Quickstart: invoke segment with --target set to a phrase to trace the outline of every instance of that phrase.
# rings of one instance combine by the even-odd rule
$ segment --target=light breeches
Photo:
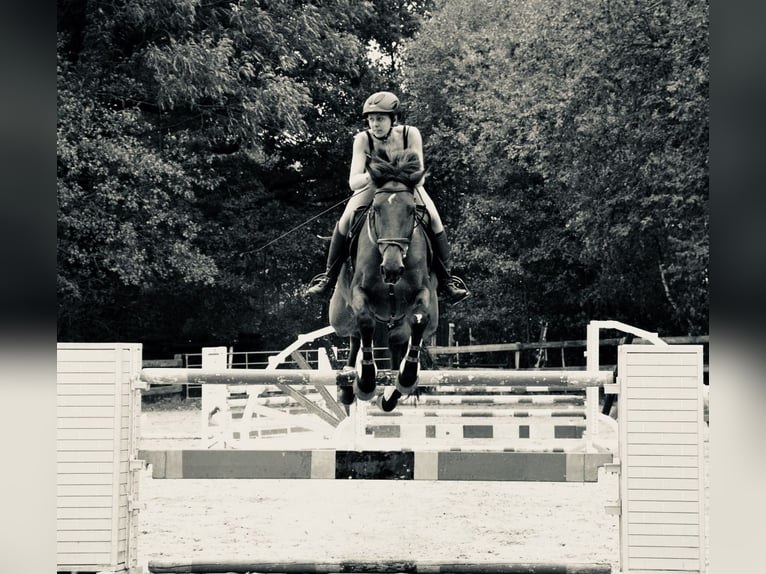
[[[353,194],[349,200],[339,221],[339,232],[345,236],[348,235],[353,215],[357,209],[371,203],[373,198],[374,192],[371,186],[367,185]],[[430,217],[431,227],[434,234],[440,234],[444,229],[442,221],[434,203],[423,186],[416,187],[416,202],[420,204],[424,205]]]

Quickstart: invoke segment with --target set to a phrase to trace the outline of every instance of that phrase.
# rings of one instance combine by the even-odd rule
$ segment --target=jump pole
[[[152,384],[258,385],[272,385],[276,383],[292,385],[328,385],[349,386],[354,382],[340,371],[324,371],[309,369],[289,369],[268,371],[256,369],[234,369],[186,368],[182,369],[146,368],[141,370],[141,381]],[[577,389],[602,386],[613,382],[615,376],[611,370],[591,371],[545,370],[522,371],[504,370],[461,369],[449,371],[438,371],[422,370],[419,374],[419,386],[478,386],[513,387],[524,386],[531,387],[564,386]],[[376,384],[383,386],[394,384],[396,371],[380,370],[376,376]]]
[[[186,562],[149,561],[149,572],[157,574],[213,574],[230,573],[241,574],[250,573],[273,574],[322,574],[345,573],[383,574],[394,573],[431,574],[611,574],[611,565],[602,563],[584,564],[550,563],[514,563],[496,562],[476,563],[464,562],[446,563],[422,561],[392,560],[369,562],[268,562],[224,561],[208,562],[201,560]]]
[[[306,450],[239,450],[225,449],[209,450],[194,449],[190,450],[141,450],[137,456],[152,465],[152,479],[308,479],[407,480],[577,482],[597,482],[599,468],[614,461],[611,453],[513,451],[432,450],[417,451],[405,450],[348,450],[328,449]]]

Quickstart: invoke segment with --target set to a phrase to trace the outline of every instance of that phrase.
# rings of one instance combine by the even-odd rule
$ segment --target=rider
[[[326,271],[314,277],[305,293],[308,296],[328,297],[336,282],[341,268],[348,256],[347,236],[356,210],[371,203],[373,194],[370,175],[366,172],[367,162],[373,151],[385,151],[389,156],[393,152],[409,148],[417,153],[423,168],[423,151],[421,134],[415,126],[398,125],[399,98],[394,94],[386,91],[372,94],[364,103],[363,114],[369,128],[356,134],[354,138],[349,184],[353,194],[334,229],[328,252]],[[451,304],[456,304],[471,295],[461,278],[450,275],[450,251],[442,221],[432,200],[426,192],[421,181],[416,188],[416,195],[428,212],[430,225],[427,229],[433,246],[435,258],[434,270],[438,278],[440,294]]]

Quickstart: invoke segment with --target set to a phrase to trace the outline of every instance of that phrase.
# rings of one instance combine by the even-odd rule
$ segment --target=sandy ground
[[[619,568],[619,518],[605,513],[604,504],[617,498],[618,478],[602,471],[598,483],[370,481],[308,480],[153,480],[149,471],[142,473],[140,488],[141,511],[139,515],[139,564],[145,568],[148,560],[222,559],[264,561],[415,560],[541,562],[610,562],[615,573]],[[192,437],[199,428],[199,411],[146,412],[142,416],[142,448],[158,448],[164,438],[194,449]],[[709,447],[706,439],[706,464],[709,460]],[[709,486],[705,502],[709,506]]]

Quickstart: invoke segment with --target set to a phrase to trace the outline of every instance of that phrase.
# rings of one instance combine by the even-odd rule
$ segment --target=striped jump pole
[[[598,468],[613,461],[612,453],[461,450],[351,450],[329,449],[301,450],[208,450],[191,449],[187,450],[141,450],[138,457],[152,465],[152,478],[159,479],[317,479],[494,481],[593,482],[598,481]]]
[[[581,409],[563,409],[559,410],[549,409],[532,409],[523,411],[513,410],[484,410],[452,409],[448,408],[431,410],[425,409],[403,409],[389,413],[375,411],[368,413],[368,416],[384,419],[415,419],[419,421],[424,418],[493,418],[505,419],[510,418],[534,418],[538,417],[553,418],[557,417],[570,418],[585,418],[585,411]],[[397,424],[403,424],[402,420],[396,420]]]
[[[214,574],[231,573],[240,574],[251,573],[274,574],[323,574],[346,573],[385,574],[392,573],[431,574],[611,574],[611,565],[602,563],[585,564],[571,563],[510,563],[500,562],[472,563],[466,562],[444,563],[424,561],[392,560],[369,562],[346,561],[342,562],[254,562],[229,560],[217,561],[194,560],[186,562],[150,561],[148,566],[149,572],[157,574]]]

